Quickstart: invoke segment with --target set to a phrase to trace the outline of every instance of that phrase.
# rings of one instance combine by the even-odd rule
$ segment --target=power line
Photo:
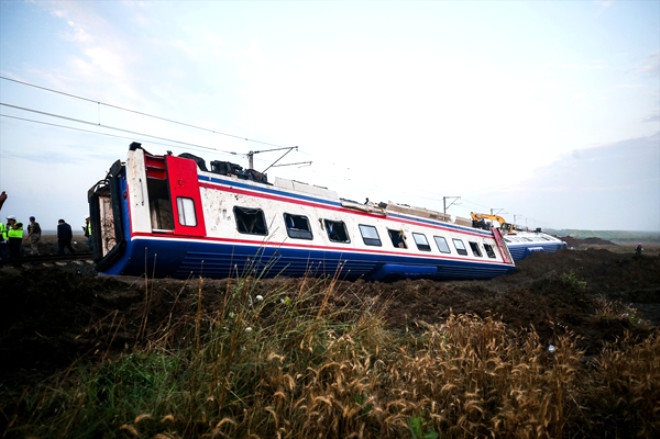
[[[279,148],[284,146],[256,140],[241,136],[221,132],[216,130],[195,125],[139,111],[115,105],[102,102],[88,98],[29,83],[0,75],[0,79],[9,81],[30,87],[54,93],[92,103],[105,106],[111,108],[136,114],[179,125],[233,138],[243,140],[250,142]]]
[[[68,129],[86,133],[130,140],[136,140],[136,137],[131,137],[89,130],[81,128],[64,125],[48,122],[25,118],[17,116],[0,113],[0,117],[5,117],[22,121],[39,124]],[[167,146],[174,146],[170,143],[165,143],[153,142],[151,143]],[[152,136],[148,134],[138,133],[139,135],[152,138]],[[236,153],[230,152],[221,151],[229,154],[236,155]],[[209,148],[199,145],[195,145],[198,148]],[[170,142],[176,142],[174,139],[166,139]],[[195,144],[188,144],[193,145]]]
[[[20,110],[39,114],[47,116],[66,120],[77,123],[94,126],[117,131],[144,136],[163,141],[172,142],[191,147],[217,151],[235,155],[237,154],[229,151],[221,151],[211,147],[199,145],[188,142],[147,134],[102,124],[100,123],[97,124],[79,119],[70,117],[28,108],[0,102],[0,106],[4,106]],[[36,122],[26,119],[22,119],[27,121]],[[13,116],[2,115],[8,117],[15,117]],[[61,126],[65,128],[72,128],[65,126]]]

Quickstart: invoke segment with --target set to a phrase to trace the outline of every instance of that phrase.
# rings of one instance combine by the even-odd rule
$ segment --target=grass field
[[[390,284],[340,281],[336,279],[192,279],[106,278],[63,269],[0,270],[0,328],[0,433],[7,438],[425,438],[656,438],[660,433],[660,331],[640,310],[660,306],[660,258],[588,249],[534,255],[519,265],[518,273],[489,281],[467,282],[402,281]]]

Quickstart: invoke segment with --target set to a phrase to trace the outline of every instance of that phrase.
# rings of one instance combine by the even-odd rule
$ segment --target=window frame
[[[194,199],[190,197],[178,196],[177,195],[176,200],[178,221],[180,225],[190,227],[196,227],[198,223],[195,204]],[[190,218],[193,221],[189,221]]]
[[[494,259],[497,257],[495,252],[493,248],[494,247],[489,244],[485,244],[484,242],[484,248],[488,257]]]
[[[387,231],[391,241],[394,248],[405,249],[409,248],[407,245],[405,233],[401,230],[389,229],[388,227]],[[400,246],[401,243],[404,246]]]
[[[464,242],[459,238],[452,238],[452,241],[454,245],[454,247],[459,255],[467,256],[468,254],[467,249],[465,246]],[[460,245],[457,244],[460,243]]]
[[[268,236],[268,227],[263,209],[250,207],[234,206],[233,209],[234,218],[238,233],[259,236]],[[254,219],[254,223],[249,227],[245,221],[252,218]]]
[[[381,247],[382,246],[382,242],[379,235],[376,227],[372,225],[364,224],[358,224],[358,228],[361,236],[365,245]],[[369,231],[366,235],[370,236],[365,236],[365,231]]]
[[[413,239],[419,251],[426,251],[430,252],[431,251],[431,247],[429,242],[425,234],[418,232],[414,232],[412,233]],[[422,242],[421,242],[417,239],[420,238],[424,241]]]
[[[284,222],[288,237],[295,239],[313,240],[313,233],[311,229],[311,225],[308,217],[304,215],[295,214],[284,212],[283,215]]]
[[[483,253],[481,251],[477,242],[472,241],[468,241],[470,248],[474,256],[479,257],[483,257]]]
[[[439,251],[444,254],[451,254],[451,249],[447,240],[445,237],[441,236],[434,235],[434,240]],[[440,243],[441,241],[443,244],[442,246]]]
[[[340,243],[350,243],[351,241],[345,222],[340,220],[323,219],[323,224],[327,234],[328,238],[331,242]],[[342,236],[337,235],[337,231],[334,231],[334,226],[340,227],[342,232],[341,234]],[[333,239],[333,234],[338,236]]]

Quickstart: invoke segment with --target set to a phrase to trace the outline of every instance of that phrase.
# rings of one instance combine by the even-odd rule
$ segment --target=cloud
[[[544,227],[563,228],[638,230],[660,231],[660,133],[651,136],[630,139],[593,148],[576,150],[549,165],[536,170],[533,177],[501,191],[495,191],[488,194],[489,204],[503,206],[510,211],[542,220]],[[485,198],[475,194],[468,198]],[[556,212],[563,212],[560,217]]]
[[[601,15],[603,13],[607,10],[611,8],[614,3],[614,0],[594,0],[594,3],[598,6],[597,15]]]
[[[137,101],[139,95],[134,84],[136,73],[141,70],[134,68],[140,58],[137,54],[140,45],[136,44],[128,30],[130,19],[113,21],[105,6],[96,7],[97,4],[84,2],[56,2],[46,4],[52,15],[60,21],[59,33],[55,32],[61,39],[55,47],[62,47],[62,52],[66,54],[54,68],[60,77],[67,78],[60,85],[70,92],[70,85],[75,84],[75,94],[88,95],[87,90],[97,93],[102,89],[104,96],[89,96],[94,99],[104,99],[114,95],[130,96]]]
[[[647,74],[652,77],[656,77],[660,76],[660,52],[649,55],[646,59],[639,63],[630,70],[639,73]]]
[[[559,68],[569,70],[603,70],[606,66],[603,60],[597,60],[596,62],[589,64],[585,64],[583,63],[579,64],[575,63],[567,64],[563,64],[558,66]]]
[[[584,100],[587,95],[588,94],[584,92],[580,92],[570,97],[568,101],[569,104],[575,103],[580,101]]]

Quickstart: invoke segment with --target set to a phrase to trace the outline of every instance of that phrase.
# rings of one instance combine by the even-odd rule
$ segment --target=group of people
[[[5,261],[13,261],[15,262],[21,258],[23,241],[29,242],[30,246],[30,254],[33,256],[40,256],[39,245],[42,234],[42,230],[40,225],[34,216],[30,216],[27,228],[27,235],[24,236],[23,224],[17,221],[15,216],[9,215],[6,224],[0,221],[0,264]],[[57,235],[58,255],[64,256],[67,252],[72,255],[76,253],[72,245],[73,233],[71,226],[63,219],[59,219],[57,227]],[[89,216],[83,229],[87,241],[91,252],[93,249],[92,230]]]

